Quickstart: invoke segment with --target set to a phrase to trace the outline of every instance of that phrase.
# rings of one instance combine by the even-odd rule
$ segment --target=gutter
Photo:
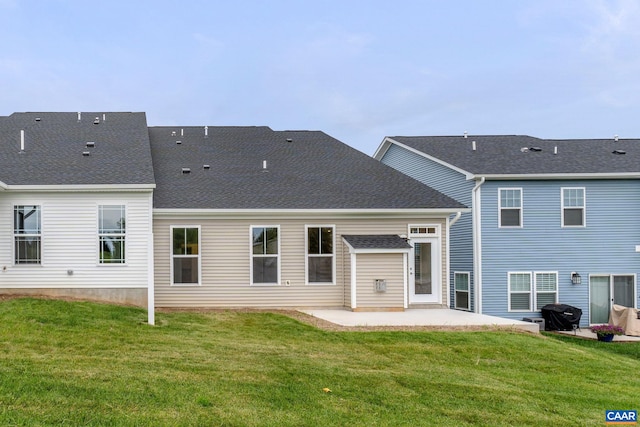
[[[474,281],[475,307],[475,312],[481,314],[482,314],[482,279],[481,228],[481,196],[480,187],[485,183],[485,177],[480,177],[472,191],[472,223],[473,259]]]

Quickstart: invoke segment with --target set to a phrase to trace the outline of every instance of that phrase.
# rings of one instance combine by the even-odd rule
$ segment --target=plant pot
[[[610,342],[613,340],[614,336],[614,334],[597,334],[597,337],[598,341],[609,342]]]

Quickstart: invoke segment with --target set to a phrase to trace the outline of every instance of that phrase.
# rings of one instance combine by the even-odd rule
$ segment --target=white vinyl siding
[[[0,199],[0,235],[11,236],[13,228],[13,207],[33,204],[36,200],[41,209],[41,253],[42,263],[35,268],[26,268],[22,266],[13,266],[13,244],[0,245],[0,265],[7,266],[1,277],[0,288],[44,289],[101,288],[148,288],[151,235],[152,192],[147,192],[51,192],[16,194],[3,193]],[[127,205],[127,264],[114,264],[104,269],[99,262],[98,227],[99,205]]]
[[[498,227],[502,228],[517,228],[522,227],[523,222],[522,195],[522,188],[499,188],[499,213],[498,217],[499,221]]]
[[[561,188],[562,194],[561,200],[562,202],[562,227],[584,227],[586,224],[586,201],[585,188]]]
[[[399,253],[383,254],[385,253],[363,253],[357,255],[356,304],[356,310],[364,310],[374,308],[404,308],[404,288],[405,284],[404,267],[404,260],[406,259],[403,254]],[[386,291],[382,292],[377,292],[375,288],[375,281],[381,279],[386,282]]]

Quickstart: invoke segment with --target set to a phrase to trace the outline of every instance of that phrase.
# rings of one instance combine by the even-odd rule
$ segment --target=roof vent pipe
[[[77,121],[80,122],[81,120],[81,112],[78,112],[77,115]]]
[[[204,132],[205,138],[208,137],[208,126],[205,126],[204,128]]]
[[[476,151],[476,142],[474,139],[472,142],[472,150],[475,151]]]
[[[263,169],[266,170],[267,168],[267,160],[263,160]]]
[[[614,135],[614,138],[615,142],[618,142],[619,138],[618,135]]]
[[[103,121],[106,121],[106,113],[103,113],[102,118]]]
[[[558,151],[558,147],[556,145],[554,148],[554,155],[557,155]]]
[[[467,132],[466,130],[464,133],[464,136],[462,136],[466,139],[468,137]]]
[[[22,152],[24,151],[25,143],[25,132],[26,131],[22,130],[20,132],[20,151]]]
[[[181,128],[181,136],[184,136],[184,129]]]

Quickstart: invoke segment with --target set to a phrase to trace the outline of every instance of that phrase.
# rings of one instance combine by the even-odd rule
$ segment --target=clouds
[[[106,110],[113,109],[146,111],[150,124],[269,125],[276,129],[320,129],[370,154],[385,135],[460,134],[466,130],[472,133],[527,133],[543,137],[598,137],[612,135],[639,136],[634,122],[638,112],[640,60],[636,52],[640,41],[640,6],[634,1],[578,1],[526,0],[515,2],[458,0],[454,2],[401,0],[397,2],[377,0],[302,2],[285,0],[224,2],[208,1],[175,3],[159,1],[88,3],[77,0],[40,3],[0,0],[0,36],[4,42],[0,57],[0,79],[3,83],[0,115],[22,110]]]

